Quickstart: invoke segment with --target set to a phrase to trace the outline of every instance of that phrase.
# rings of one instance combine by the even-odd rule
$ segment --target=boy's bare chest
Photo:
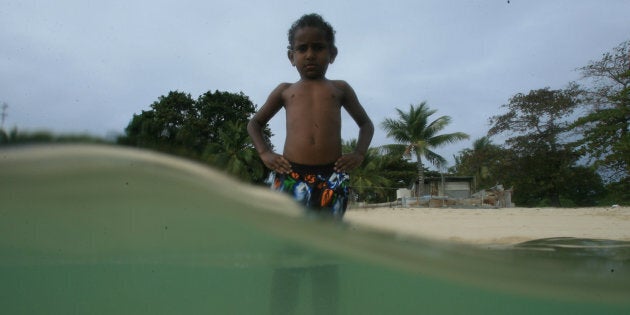
[[[286,109],[292,107],[297,107],[305,109],[309,108],[332,109],[338,109],[341,107],[343,96],[340,90],[329,84],[324,85],[314,85],[308,86],[296,85],[286,90],[283,96]]]

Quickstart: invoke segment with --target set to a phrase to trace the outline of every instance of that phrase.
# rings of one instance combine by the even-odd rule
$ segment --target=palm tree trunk
[[[424,174],[423,165],[420,154],[416,153],[418,170],[418,197],[420,197],[424,195]]]

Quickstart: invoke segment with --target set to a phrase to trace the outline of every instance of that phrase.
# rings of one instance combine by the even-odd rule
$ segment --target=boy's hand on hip
[[[260,154],[261,159],[266,166],[270,169],[278,173],[285,174],[291,172],[291,165],[288,160],[286,160],[283,156],[270,151]]]
[[[346,154],[341,156],[335,163],[334,169],[338,172],[347,172],[352,170],[361,165],[364,159],[363,155],[356,153]]]

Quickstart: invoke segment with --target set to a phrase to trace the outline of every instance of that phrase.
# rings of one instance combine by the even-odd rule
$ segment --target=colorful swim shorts
[[[349,174],[334,171],[334,164],[313,166],[291,163],[292,167],[292,172],[287,174],[275,174],[270,180],[272,189],[288,193],[297,201],[303,205],[309,210],[313,210],[319,214],[331,215],[336,218],[341,219],[346,211],[348,200],[348,192]]]

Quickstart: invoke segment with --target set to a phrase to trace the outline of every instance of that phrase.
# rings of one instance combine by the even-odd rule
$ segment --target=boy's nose
[[[309,48],[306,53],[306,57],[309,59],[313,58],[315,56],[315,52],[314,49],[310,48]]]

